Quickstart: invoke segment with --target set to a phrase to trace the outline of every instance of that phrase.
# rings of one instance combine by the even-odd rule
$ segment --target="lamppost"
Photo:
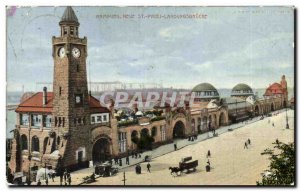
[[[31,156],[32,158],[31,153],[31,144],[30,139],[31,141],[30,137],[31,127],[29,127],[28,131],[29,129],[29,133],[28,148],[28,159],[29,163],[28,167],[29,165],[28,174],[29,176],[28,177],[27,184],[30,185],[31,185]]]
[[[288,119],[288,115],[287,114],[288,108],[286,106],[286,129],[289,129]]]

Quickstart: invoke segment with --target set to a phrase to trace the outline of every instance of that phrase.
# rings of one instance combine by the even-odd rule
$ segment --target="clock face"
[[[58,56],[61,58],[63,58],[65,55],[65,51],[64,47],[61,47],[58,52]]]
[[[78,58],[80,57],[80,50],[79,49],[75,47],[75,48],[72,49],[72,53],[73,57]]]

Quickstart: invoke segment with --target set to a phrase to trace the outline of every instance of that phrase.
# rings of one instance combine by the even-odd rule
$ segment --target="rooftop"
[[[43,92],[38,92],[36,93],[27,99],[20,103],[15,111],[18,112],[35,112],[48,113],[52,113],[53,105],[53,92],[47,92],[47,104],[45,105],[43,105]],[[89,96],[89,102],[90,110],[93,112],[98,112],[100,113],[105,112],[109,112],[109,110],[105,107],[101,106],[100,102],[95,97],[91,96]]]

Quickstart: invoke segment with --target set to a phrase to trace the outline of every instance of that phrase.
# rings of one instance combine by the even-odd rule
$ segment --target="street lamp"
[[[288,109],[286,106],[286,129],[289,129],[288,117],[287,113]]]
[[[29,165],[28,174],[29,176],[27,182],[28,180],[27,184],[30,185],[31,185],[31,156],[32,158],[31,153],[31,143],[30,139],[31,141],[30,136],[31,129],[29,126],[29,132],[28,147],[28,157],[29,163],[28,167]]]

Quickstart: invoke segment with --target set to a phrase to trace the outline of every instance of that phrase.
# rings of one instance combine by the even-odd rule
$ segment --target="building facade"
[[[126,156],[132,151],[139,149],[139,141],[150,138],[152,142],[151,146],[156,147],[171,142],[175,139],[182,138],[212,130],[231,123],[230,114],[232,110],[229,105],[220,98],[217,89],[210,84],[203,83],[196,86],[191,93],[195,93],[195,105],[191,106],[187,103],[180,107],[171,107],[167,104],[163,107],[154,107],[153,111],[149,113],[143,112],[133,107],[134,115],[125,115],[115,109],[113,100],[108,108],[101,105],[99,101],[88,92],[86,64],[88,44],[87,37],[79,38],[80,24],[72,8],[67,7],[59,23],[61,36],[52,38],[52,54],[54,62],[53,87],[53,92],[48,92],[46,87],[42,91],[24,98],[17,108],[17,121],[11,148],[11,159],[9,163],[9,167],[13,173],[21,171],[28,174],[42,167],[55,169],[59,171],[66,168],[73,170],[86,167],[115,157]],[[252,101],[247,107],[247,112],[260,115],[286,106],[287,100],[287,85],[283,77],[280,85],[282,93],[280,97],[275,91],[271,94],[273,86],[267,90],[265,99]],[[248,90],[242,95],[254,93]],[[233,93],[239,91],[237,86]]]

